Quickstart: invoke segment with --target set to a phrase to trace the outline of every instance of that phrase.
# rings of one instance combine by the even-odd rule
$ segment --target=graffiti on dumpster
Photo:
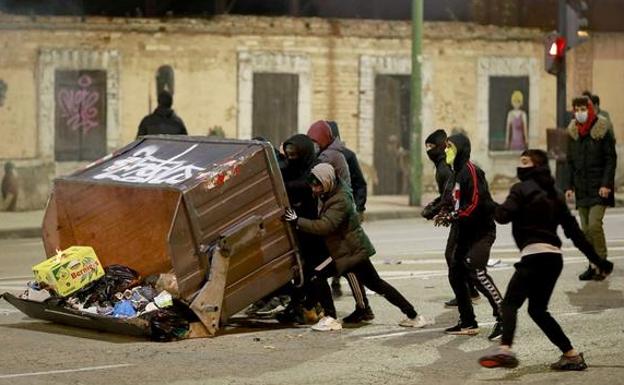
[[[101,180],[105,179],[122,182],[134,183],[157,184],[165,184],[174,185],[182,182],[190,178],[195,174],[206,170],[205,168],[196,166],[183,159],[183,157],[195,149],[199,145],[195,144],[181,153],[167,159],[163,159],[159,158],[154,155],[160,148],[155,145],[147,146],[139,149],[127,157],[115,160],[113,164],[107,167],[100,173],[94,176],[93,179]]]
[[[85,133],[99,125],[97,103],[100,98],[99,92],[91,87],[93,80],[89,75],[84,74],[77,81],[79,89],[63,88],[59,88],[57,96],[62,118],[65,119],[66,124],[72,131],[83,130]]]

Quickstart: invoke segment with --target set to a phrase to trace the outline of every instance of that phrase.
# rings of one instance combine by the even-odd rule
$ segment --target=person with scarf
[[[599,256],[584,235],[574,217],[569,211],[563,194],[555,188],[555,182],[550,172],[546,151],[532,149],[522,152],[517,170],[517,176],[520,181],[512,186],[509,194],[505,201],[495,209],[495,220],[502,225],[511,222],[513,237],[521,253],[521,260],[514,265],[515,271],[508,285],[502,306],[503,330],[500,346],[492,352],[481,357],[479,363],[486,368],[503,367],[512,368],[518,366],[518,360],[511,350],[516,326],[518,310],[528,298],[528,314],[546,335],[562,352],[561,358],[550,366],[555,370],[583,370],[587,367],[582,354],[573,348],[570,341],[556,321],[548,311],[548,303],[563,267],[563,261],[561,247],[562,243],[557,234],[557,229],[560,224],[566,236],[572,240],[574,245],[598,268],[598,274],[605,278],[613,269],[613,264]]]
[[[606,259],[608,254],[603,225],[603,220],[606,208],[615,206],[614,191],[615,172],[617,161],[614,135],[606,119],[596,114],[592,101],[586,97],[578,97],[573,100],[574,116],[568,128],[567,165],[568,172],[564,182],[565,197],[569,200],[575,198],[576,204],[581,220],[581,227],[586,236],[602,259]],[[579,275],[580,280],[602,279],[601,275],[597,273],[596,266],[590,264],[585,272]]]
[[[311,279],[312,288],[308,292],[305,307],[310,310],[317,302],[321,303],[326,316],[311,328],[320,331],[340,330],[343,326],[336,318],[336,311],[326,278],[354,271],[363,285],[379,294],[402,311],[406,318],[399,323],[400,326],[421,328],[427,324],[424,318],[418,315],[412,304],[392,286],[381,278],[370,260],[375,253],[375,249],[363,229],[356,211],[353,197],[350,190],[341,179],[337,178],[333,167],[326,163],[320,163],[312,169],[309,178],[309,183],[314,195],[320,198],[319,219],[299,218],[295,210],[287,209],[284,220],[292,223],[300,231],[323,237],[331,256],[314,268],[314,275]]]

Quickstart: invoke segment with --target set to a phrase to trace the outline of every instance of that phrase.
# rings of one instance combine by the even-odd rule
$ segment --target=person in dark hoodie
[[[440,212],[443,193],[449,180],[451,180],[453,172],[450,165],[446,164],[446,155],[445,151],[446,147],[447,135],[444,130],[438,129],[428,136],[425,141],[427,155],[435,166],[435,177],[438,190],[440,195],[426,206],[421,213],[424,218],[431,220]],[[451,265],[451,259],[453,255],[454,242],[454,235],[451,231],[449,235],[445,251],[445,258],[449,268]],[[480,296],[472,282],[468,282],[471,300],[474,303],[478,303]],[[445,302],[445,305],[450,307],[457,306],[457,299],[453,298]]]
[[[352,185],[350,170],[345,157],[342,152],[345,148],[343,143],[336,137],[332,133],[331,127],[328,121],[320,120],[311,125],[306,135],[318,145],[318,161],[330,164],[334,169],[336,174],[344,183],[350,190]],[[357,323],[374,319],[374,314],[369,304],[364,287],[358,280],[356,274],[349,272],[346,277],[356,304],[355,310],[343,320],[347,323]],[[337,294],[342,292],[338,289],[339,282],[333,281],[333,290]]]
[[[496,229],[493,217],[494,202],[490,194],[484,172],[470,161],[471,148],[469,139],[464,134],[454,134],[447,139],[446,160],[453,167],[453,176],[443,195],[442,210],[433,220],[436,225],[452,226],[453,241],[454,245],[449,270],[449,280],[457,300],[460,317],[458,324],[445,330],[446,334],[461,335],[477,335],[479,331],[469,293],[468,282],[472,281],[478,290],[485,295],[491,305],[496,322],[488,338],[495,339],[501,337],[502,329],[500,310],[502,296],[491,278],[487,273],[487,264],[492,246],[496,237]]]
[[[581,220],[581,226],[587,237],[603,260],[607,258],[607,246],[603,226],[603,219],[607,207],[613,207],[615,203],[614,194],[614,184],[617,159],[614,134],[609,122],[604,118],[596,114],[592,101],[586,97],[580,97],[573,100],[573,105],[575,117],[568,126],[568,145],[567,154],[568,174],[565,180],[566,184],[564,188],[567,199],[576,198],[576,204]],[[596,267],[590,264],[587,270],[579,275],[580,280],[602,279],[601,275],[597,273]]]
[[[287,209],[285,219],[293,224],[301,231],[323,237],[331,257],[314,268],[316,276],[311,279],[313,288],[308,292],[309,296],[306,300],[306,308],[313,306],[317,301],[322,304],[326,316],[311,328],[314,330],[321,331],[341,330],[342,326],[336,319],[336,312],[331,294],[326,281],[328,277],[349,272],[355,272],[364,285],[379,294],[402,311],[408,317],[398,324],[405,327],[423,328],[427,323],[423,317],[418,315],[413,306],[392,286],[380,278],[369,258],[375,254],[375,249],[362,228],[356,212],[351,190],[335,174],[333,167],[326,163],[320,163],[311,170],[309,181],[313,193],[320,198],[321,205],[318,219],[300,218],[293,209]]]
[[[158,96],[158,105],[154,112],[144,117],[140,123],[138,130],[137,137],[148,135],[159,135],[163,134],[170,135],[187,135],[187,130],[182,120],[172,109],[173,97],[168,91],[162,91]]]
[[[599,269],[597,273],[604,277],[612,272],[613,264],[599,256],[583,234],[576,220],[568,209],[564,195],[555,188],[555,182],[550,172],[546,151],[531,149],[523,152],[517,170],[519,182],[513,185],[507,198],[495,211],[495,220],[501,224],[512,223],[512,234],[522,256],[521,261],[515,264],[515,271],[508,285],[502,306],[503,320],[503,333],[500,346],[493,352],[480,358],[479,363],[485,367],[516,367],[519,363],[511,349],[516,327],[517,311],[528,298],[528,313],[533,320],[547,336],[549,340],[561,350],[562,354],[559,360],[550,366],[555,370],[583,370],[587,368],[583,355],[574,349],[570,341],[554,318],[548,312],[548,303],[563,267],[561,247],[562,243],[557,234],[557,229],[560,224],[566,236],[572,240],[574,244]]]

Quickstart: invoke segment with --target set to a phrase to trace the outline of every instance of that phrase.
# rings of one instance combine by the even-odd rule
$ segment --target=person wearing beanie
[[[433,163],[435,167],[435,178],[438,189],[439,196],[423,208],[421,215],[428,220],[432,219],[440,212],[441,208],[442,196],[449,180],[451,180],[453,172],[450,166],[446,162],[446,156],[445,151],[446,147],[447,135],[444,130],[438,129],[432,133],[426,138],[425,143],[427,156]],[[453,231],[450,231],[445,250],[445,258],[448,266],[450,269],[453,252],[455,236]],[[480,295],[472,283],[468,282],[471,299],[474,305],[480,301]],[[445,302],[445,305],[451,307],[457,306],[457,299],[453,298]],[[451,230],[456,229],[453,226]]]
[[[515,271],[510,281],[502,304],[503,332],[500,345],[492,352],[481,357],[479,361],[481,365],[488,368],[501,367],[514,368],[520,363],[511,349],[517,322],[517,311],[528,298],[528,314],[546,335],[562,352],[561,358],[550,366],[555,370],[583,370],[587,368],[583,355],[574,349],[570,341],[556,321],[548,311],[548,304],[563,267],[563,261],[561,247],[562,243],[557,234],[557,229],[560,224],[566,236],[572,240],[574,245],[599,269],[597,273],[604,278],[613,271],[613,264],[599,256],[594,248],[587,240],[574,217],[568,209],[564,195],[556,189],[548,164],[548,158],[545,151],[530,148],[522,153],[517,170],[518,183],[513,185],[506,200],[495,209],[495,220],[501,224],[512,223],[512,234],[521,254],[521,260],[514,265]]]
[[[309,183],[314,195],[320,198],[319,219],[299,218],[294,210],[286,209],[285,220],[293,224],[301,231],[322,236],[331,256],[313,269],[315,274],[310,280],[312,287],[308,294],[305,307],[310,310],[318,301],[323,307],[326,316],[311,328],[320,331],[340,330],[343,326],[336,319],[336,311],[326,278],[347,272],[355,272],[365,286],[379,294],[402,311],[408,317],[398,324],[405,327],[424,327],[427,323],[423,317],[418,315],[413,306],[396,289],[381,278],[370,260],[375,253],[375,249],[361,226],[355,207],[353,197],[350,190],[343,181],[336,177],[334,168],[330,164],[322,163],[315,166],[310,173]]]
[[[581,97],[573,99],[574,116],[568,128],[567,169],[568,173],[564,181],[565,196],[569,200],[575,198],[576,204],[581,220],[581,226],[588,239],[602,259],[606,259],[608,254],[603,225],[603,220],[606,208],[615,206],[614,191],[615,172],[617,161],[614,134],[606,119],[596,114],[593,104],[588,97]],[[590,264],[585,272],[579,275],[580,280],[602,279],[601,275],[597,273],[596,266]]]
[[[137,138],[147,135],[187,135],[187,130],[181,118],[176,114],[172,108],[173,99],[171,94],[167,91],[161,91],[158,96],[158,105],[154,112],[144,117],[140,123],[137,134]]]

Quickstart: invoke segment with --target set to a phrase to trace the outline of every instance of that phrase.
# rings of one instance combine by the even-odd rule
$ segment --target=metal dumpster
[[[273,149],[269,144],[255,141],[209,139],[204,137],[146,136],[72,174],[55,180],[44,218],[43,237],[46,254],[49,258],[58,250],[74,245],[87,245],[94,248],[103,266],[122,263],[145,276],[173,271],[177,279],[179,296],[198,315],[203,327],[193,326],[198,335],[214,335],[220,324],[236,313],[294,279],[300,279],[301,268],[294,235],[289,225],[281,220],[288,201]],[[37,313],[41,308],[30,311],[37,318]],[[63,323],[72,324],[71,317]],[[10,300],[16,305],[16,297]]]

